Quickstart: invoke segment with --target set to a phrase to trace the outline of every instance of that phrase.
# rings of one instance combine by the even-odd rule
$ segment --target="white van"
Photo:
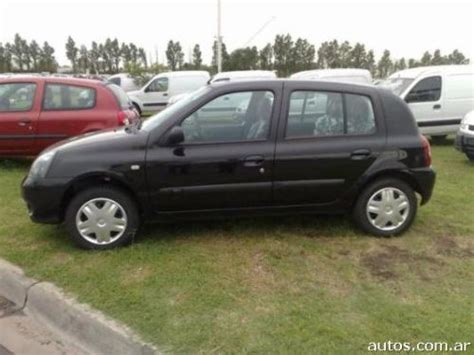
[[[290,79],[307,80],[319,80],[341,82],[351,83],[366,84],[372,84],[372,77],[370,71],[365,69],[347,68],[341,68],[339,69],[323,69],[304,71],[295,73],[290,76]]]
[[[135,80],[130,74],[126,73],[120,73],[111,76],[107,79],[108,81],[113,83],[120,87],[126,92],[134,91],[139,89],[139,88],[136,84]]]
[[[210,74],[206,71],[179,71],[175,72],[169,72],[161,73],[152,78],[148,83],[143,86],[140,90],[128,92],[128,95],[135,106],[140,112],[154,112],[159,111],[166,107],[168,103],[168,99],[173,96],[193,91],[207,84],[210,79]]]
[[[274,71],[257,70],[245,70],[243,71],[234,71],[222,72],[218,73],[211,79],[210,83],[222,82],[226,81],[247,80],[255,80],[262,79],[262,80],[266,79],[270,80],[277,77]]]
[[[446,65],[444,66],[433,66],[412,68],[394,73],[390,77],[379,84],[389,89],[407,102],[412,111],[423,134],[441,138],[457,131],[462,118],[470,111],[474,109],[474,65]]]

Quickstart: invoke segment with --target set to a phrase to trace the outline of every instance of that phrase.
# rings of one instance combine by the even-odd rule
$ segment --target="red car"
[[[66,138],[86,133],[129,124],[139,120],[139,115],[134,109],[124,91],[114,84],[91,80],[67,78],[33,77],[12,77],[7,79],[0,79],[0,156],[22,156],[36,155],[48,146]]]

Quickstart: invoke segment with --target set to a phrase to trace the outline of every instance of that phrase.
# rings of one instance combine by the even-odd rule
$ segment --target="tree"
[[[79,50],[79,56],[77,66],[79,70],[85,73],[89,71],[90,70],[90,66],[89,53],[85,45],[81,45],[80,49]]]
[[[179,42],[180,41],[174,42],[170,40],[167,47],[166,54],[168,65],[171,69],[173,71],[177,70],[182,68],[184,60],[184,54],[182,50],[182,48]]]
[[[119,43],[116,37],[115,39],[111,41],[110,48],[109,48],[111,59],[113,63],[113,68],[115,72],[119,72],[120,71],[121,51]]]
[[[427,50],[423,55],[421,59],[421,65],[423,66],[427,66],[431,65],[431,61],[432,59],[431,55]]]
[[[226,45],[222,41],[221,46],[221,52],[222,68],[223,70],[227,70],[228,63],[229,59],[229,55],[227,51]],[[213,54],[211,64],[212,68],[213,66],[216,72],[217,70],[217,41],[214,41],[213,46]]]
[[[457,49],[452,52],[452,53],[448,55],[447,62],[450,64],[469,64],[470,61],[460,52]]]
[[[307,70],[311,68],[314,61],[315,55],[315,47],[309,43],[306,39],[298,38],[295,43],[291,51],[291,64],[289,70],[292,72]]]
[[[293,43],[290,33],[285,35],[276,35],[273,47],[274,59],[274,67],[278,72],[279,76],[287,77],[290,73],[292,62],[293,47]]]
[[[76,70],[77,62],[78,49],[75,42],[72,38],[73,37],[69,36],[66,43],[65,48],[66,46],[66,56],[71,62],[73,72],[77,71]]]
[[[53,72],[57,71],[57,63],[54,54],[55,51],[53,47],[52,48],[46,40],[43,45],[41,58],[40,61],[40,67],[42,71]]]
[[[34,72],[39,70],[39,65],[41,58],[42,52],[41,54],[41,49],[38,44],[35,40],[34,40],[30,43],[29,48],[33,68]]]
[[[371,75],[374,76],[376,75],[376,71],[375,56],[373,50],[369,50],[367,53],[364,68],[370,71]]]
[[[89,62],[90,66],[89,69],[97,74],[98,74],[100,69],[99,66],[99,62],[100,56],[99,45],[94,40],[91,44],[91,48],[89,51]]]
[[[146,53],[144,49],[140,47],[138,50],[138,56],[140,60],[141,66],[142,64],[145,70],[146,70],[148,66],[147,58]]]
[[[255,70],[258,66],[258,50],[255,46],[253,47],[249,47],[237,49],[230,54],[226,70]]]
[[[350,54],[350,67],[359,68],[365,68],[367,59],[367,54],[364,45],[360,43],[356,43],[352,50]]]
[[[391,72],[393,68],[393,64],[391,59],[390,56],[390,52],[389,50],[385,50],[377,65],[377,73],[379,78],[386,78]]]
[[[272,46],[269,42],[259,53],[259,64],[261,69],[265,70],[269,70],[273,69],[273,48]]]
[[[193,49],[192,63],[194,68],[196,69],[200,69],[202,64],[202,53],[199,44],[196,44]]]
[[[440,50],[438,49],[434,51],[433,56],[431,60],[431,64],[434,65],[440,65],[445,64],[445,59],[441,54]]]
[[[23,71],[24,61],[23,50],[23,46],[22,44],[23,40],[19,34],[17,33],[14,38],[14,42],[11,44],[10,48],[10,52],[12,56],[12,58],[16,64],[19,71]]]

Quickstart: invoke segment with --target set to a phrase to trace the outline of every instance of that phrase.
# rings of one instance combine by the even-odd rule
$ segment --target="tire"
[[[75,244],[82,248],[87,249],[105,250],[123,246],[130,244],[133,240],[140,223],[138,212],[136,205],[127,193],[119,189],[108,186],[98,186],[80,192],[73,198],[66,209],[65,220],[65,225],[69,235]],[[109,210],[104,211],[105,207]],[[81,224],[82,228],[78,228]]]
[[[447,137],[447,135],[434,135],[436,136],[431,136],[431,141],[432,139],[433,144],[439,144],[444,143]]]
[[[414,189],[401,180],[394,178],[381,178],[367,186],[360,194],[353,209],[352,215],[355,223],[364,231],[370,234],[383,237],[401,234],[409,228],[413,221],[417,211],[418,204]],[[387,199],[391,194],[392,200]]]

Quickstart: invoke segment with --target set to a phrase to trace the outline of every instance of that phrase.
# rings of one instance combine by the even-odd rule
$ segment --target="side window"
[[[371,101],[368,97],[360,95],[346,94],[345,97],[346,101],[347,123],[347,134],[370,134],[375,132],[375,117]]]
[[[8,84],[0,84],[0,112],[15,112],[28,111],[32,108],[35,94],[36,90],[36,84],[30,83],[12,83]]]
[[[307,91],[294,91],[290,97],[289,113],[287,122],[286,133],[286,137],[292,138],[297,137],[323,136],[344,134],[344,125],[343,102],[342,95],[338,93]]]
[[[168,90],[169,82],[168,78],[164,77],[160,77],[162,78],[158,78],[152,81],[146,89],[147,92],[165,92]]]
[[[294,91],[291,95],[286,130],[286,138],[292,138],[313,137],[324,136],[370,134],[375,133],[375,117],[371,101],[368,97],[360,95],[335,93],[331,92],[303,91]]]
[[[421,102],[431,102],[440,100],[441,93],[442,81],[440,76],[434,76],[423,79],[414,86],[406,97],[406,103]]]
[[[91,88],[61,84],[46,84],[43,102],[43,110],[76,110],[93,108],[95,106],[96,96],[96,91]]]
[[[121,79],[120,77],[117,77],[109,79],[109,83],[110,82],[118,86],[121,86]]]
[[[272,92],[268,91],[250,91],[248,92],[238,92],[222,95],[212,100],[206,104],[182,121],[181,125],[183,129],[185,137],[185,143],[207,143],[230,142],[264,140],[268,138],[271,117],[273,106],[274,96]]]

